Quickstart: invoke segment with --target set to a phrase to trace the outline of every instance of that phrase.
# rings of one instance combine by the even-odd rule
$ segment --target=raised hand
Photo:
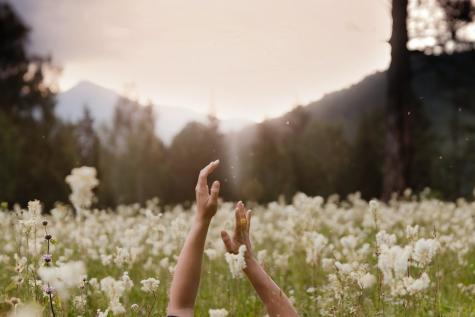
[[[194,316],[194,307],[199,285],[200,279],[203,252],[207,234],[211,218],[216,214],[220,185],[218,181],[213,182],[210,192],[207,182],[207,178],[216,168],[219,164],[219,159],[209,164],[200,171],[196,188],[196,194],[197,212],[195,220],[192,225],[179,256],[172,281],[170,291],[170,301],[168,305],[168,315],[184,317],[190,317]]]
[[[223,230],[221,233],[221,236],[225,246],[227,252],[237,254],[240,246],[244,244],[247,249],[246,255],[245,253],[246,258],[252,258],[252,252],[249,234],[251,219],[251,210],[246,210],[244,205],[241,201],[237,203],[235,210],[235,225],[233,237],[231,239],[227,232]]]
[[[246,266],[243,270],[245,274],[248,278],[262,301],[266,307],[267,312],[270,317],[298,317],[298,314],[286,295],[257,262],[252,255],[249,233],[251,217],[251,210],[246,210],[242,202],[238,202],[235,211],[235,227],[232,239],[226,231],[221,231],[221,236],[226,248],[227,252],[237,254],[241,245],[245,245],[247,249],[245,256]]]
[[[199,220],[204,220],[209,221],[216,213],[217,209],[220,186],[219,181],[214,181],[211,187],[211,192],[209,189],[207,177],[216,169],[220,162],[217,160],[210,163],[200,171],[195,191],[196,191],[197,216]]]

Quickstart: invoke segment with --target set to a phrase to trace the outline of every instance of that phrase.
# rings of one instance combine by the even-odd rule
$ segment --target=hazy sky
[[[67,89],[81,80],[88,80],[121,92],[125,86],[134,83],[136,91],[142,98],[150,98],[158,104],[187,107],[205,113],[213,99],[219,117],[245,117],[258,120],[285,112],[298,102],[305,103],[320,98],[324,93],[345,87],[376,71],[387,68],[389,61],[389,47],[387,43],[390,30],[389,1],[382,0],[168,0],[11,0],[32,28],[31,44],[34,52],[49,53],[64,68],[60,83],[61,89]]]

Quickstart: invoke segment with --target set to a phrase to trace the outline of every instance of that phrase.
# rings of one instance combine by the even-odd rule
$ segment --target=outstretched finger
[[[233,251],[232,250],[232,242],[227,232],[223,230],[222,232],[221,230],[221,237],[225,246],[226,250],[229,252]]]
[[[244,203],[240,202],[239,208],[240,220],[240,224],[243,230],[244,228],[244,231],[247,227],[248,222],[247,215]]]
[[[217,205],[218,197],[219,197],[220,183],[219,181],[214,181],[211,188],[210,203],[214,205]]]
[[[240,239],[243,241],[247,232],[248,225],[248,221],[246,213],[244,204],[241,202],[239,202],[238,205],[238,209],[239,225],[238,223],[239,229]]]
[[[251,220],[252,215],[252,211],[250,210],[249,209],[246,213],[247,225],[247,231],[249,234],[250,230]]]
[[[201,170],[199,174],[197,185],[197,189],[199,189],[206,188],[207,184],[207,178],[216,168],[219,164],[219,162],[221,161],[217,160],[210,163]]]
[[[235,218],[234,235],[234,236],[239,238],[240,236],[240,213],[239,204],[242,202],[238,202],[235,209],[234,208]]]

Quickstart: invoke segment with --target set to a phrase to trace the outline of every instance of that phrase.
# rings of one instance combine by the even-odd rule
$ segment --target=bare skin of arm
[[[250,281],[265,306],[270,317],[297,317],[298,315],[295,309],[285,294],[258,263],[253,257],[249,235],[251,216],[251,210],[246,211],[243,203],[239,202],[235,210],[235,216],[236,220],[234,233],[232,239],[226,231],[221,231],[221,236],[227,251],[234,254],[238,253],[239,246],[244,244],[247,249],[245,256],[246,260],[246,266],[244,272]]]
[[[196,187],[196,202],[197,212],[191,228],[178,259],[170,290],[170,299],[167,311],[168,315],[183,317],[192,317],[194,313],[194,306],[198,291],[200,281],[201,269],[204,247],[208,230],[212,217],[216,214],[217,208],[220,185],[219,181],[214,181],[210,190],[207,183],[208,176],[216,169],[219,164],[219,160],[209,163],[200,173]]]

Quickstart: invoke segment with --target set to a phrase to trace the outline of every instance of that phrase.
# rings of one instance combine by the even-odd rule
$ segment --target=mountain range
[[[411,57],[412,66],[414,75],[412,81],[413,91],[425,111],[428,120],[432,123],[431,128],[436,134],[447,135],[454,109],[461,113],[461,120],[473,120],[475,95],[472,90],[475,85],[475,52],[468,52],[445,56],[426,56],[422,54],[413,53]],[[350,139],[354,136],[363,117],[374,112],[381,112],[385,109],[386,101],[386,88],[387,84],[386,71],[381,71],[367,76],[355,84],[343,89],[327,94],[320,99],[303,106],[304,113],[311,119],[342,127],[345,133]],[[88,106],[96,123],[106,122],[113,117],[114,107],[120,95],[113,91],[90,82],[85,81],[64,92],[58,94],[57,113],[61,118],[70,121],[76,121],[82,117],[84,106]],[[190,121],[206,122],[208,116],[183,108],[158,105],[154,107],[158,117],[157,128],[157,133],[165,143],[169,144],[174,136]],[[244,138],[248,135],[252,135],[257,125],[248,120],[236,118],[221,121],[220,125],[222,133],[239,132],[245,126],[250,127],[238,135]],[[291,123],[292,111],[279,117],[269,119],[276,131],[283,130]],[[454,108],[454,87],[467,92],[463,99]]]
[[[70,89],[59,93],[57,96],[56,112],[59,117],[68,122],[75,122],[81,119],[84,114],[84,107],[88,108],[96,125],[106,124],[112,121],[114,113],[115,107],[121,95],[114,91],[89,81],[81,81]],[[203,123],[207,122],[207,115],[186,108],[158,105],[154,105],[155,114],[157,118],[156,125],[156,133],[166,144],[170,144],[174,136],[188,123],[194,121]],[[228,119],[220,120],[220,126],[221,132],[226,133],[239,130],[254,122],[241,118]]]
[[[344,89],[327,94],[317,101],[308,104],[304,106],[306,113],[313,118],[328,121],[333,124],[340,125],[350,133],[354,131],[361,116],[384,106],[386,81],[384,72],[379,72],[366,77],[356,84]],[[58,116],[64,120],[74,123],[83,117],[85,106],[89,109],[91,114],[97,125],[110,122],[113,118],[115,106],[121,95],[114,91],[88,81],[82,81],[70,89],[58,94],[56,110]],[[207,115],[184,108],[160,105],[155,105],[154,111],[157,116],[156,129],[157,134],[166,144],[170,144],[174,136],[188,123],[194,121],[203,123],[207,122]],[[220,128],[222,133],[238,132],[247,126],[255,125],[252,121],[241,118],[220,120]],[[271,120],[275,126],[280,125],[284,128],[287,123],[288,113]]]

